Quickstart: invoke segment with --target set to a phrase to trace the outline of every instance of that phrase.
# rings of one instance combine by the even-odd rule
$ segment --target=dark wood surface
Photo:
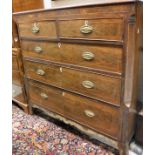
[[[143,115],[139,114],[141,115],[137,115],[137,118],[136,123],[137,121],[136,126],[136,130],[135,137],[136,143],[142,146],[143,146]]]
[[[44,22],[33,22],[21,24],[19,24],[19,33],[21,37],[25,37],[38,38],[56,38],[57,34],[56,36],[56,27],[54,22],[46,21],[42,21]],[[38,28],[39,26],[39,32],[37,33],[32,33],[32,29],[34,26],[35,23]]]
[[[12,3],[12,11],[15,12],[23,11],[27,10],[31,10],[44,8],[44,5],[43,0],[36,0],[38,1],[34,0],[13,0]]]
[[[18,32],[16,22],[15,24],[14,20],[12,20],[12,47],[15,48],[19,48],[20,45],[19,40]]]
[[[20,49],[18,48],[12,48],[12,84],[16,86],[12,86],[13,96],[12,100],[18,104],[19,106],[23,108],[26,113],[30,112],[29,111],[25,90],[24,80],[23,75],[23,67],[21,57]],[[18,95],[15,95],[16,94]]]
[[[51,5],[47,7],[49,8],[45,10],[52,10],[73,8],[80,7],[88,6],[92,6],[96,5],[94,6],[106,5],[108,6],[110,4],[115,4],[116,7],[118,3],[119,4],[123,4],[125,3],[127,4],[140,1],[141,0],[95,0],[97,1],[91,0],[84,0],[86,1],[78,0],[54,0],[56,1],[51,1]],[[24,11],[24,8],[22,6],[19,11],[15,11],[18,12],[19,12],[23,14],[23,13],[32,12],[44,11],[45,9],[45,8],[41,9],[37,8],[37,5],[35,5],[31,4],[33,8],[34,6],[36,10],[35,10],[29,11],[30,10],[31,10],[31,6],[28,5],[31,3],[25,3],[26,8],[29,7],[29,9],[25,9],[25,10],[29,10],[28,11]],[[32,3],[35,3],[33,2],[36,0],[32,1]],[[40,6],[39,2],[38,3]],[[40,7],[42,8],[42,6]],[[20,12],[21,11],[23,12]]]
[[[78,70],[73,70],[59,66],[49,65],[51,66],[41,64],[39,63],[26,61],[25,64],[25,73],[27,77],[27,78],[34,79],[38,81],[42,82],[61,88],[71,91],[81,94],[98,99],[99,100],[110,102],[112,104],[120,105],[120,102],[121,80],[122,79],[116,78],[114,78],[106,76],[99,75],[87,72],[83,72]],[[82,82],[87,81],[88,81],[92,82],[94,86],[90,89],[83,86]],[[38,70],[40,70],[44,71],[44,75],[38,75]]]
[[[25,57],[32,58],[36,58],[54,62],[63,63],[67,65],[71,65],[82,67],[87,67],[91,69],[96,70],[115,73],[119,75],[122,74],[122,70],[123,56],[122,49],[119,47],[113,47],[105,45],[101,45],[103,46],[84,44],[85,45],[80,44],[58,43],[51,42],[31,41],[24,41],[24,39],[21,43],[24,58]],[[92,59],[88,60],[83,57],[83,55],[87,52],[91,53],[94,55]],[[34,48],[39,47],[41,48],[41,52],[36,52]]]
[[[116,40],[121,41],[122,39],[123,33],[122,28],[123,30],[123,20],[121,19],[86,19],[84,20],[66,20],[58,22],[59,34],[60,38],[79,38],[92,39],[96,39],[101,40],[99,39],[108,40]],[[88,34],[85,34],[80,32],[80,28],[85,25],[85,22],[88,22],[88,25],[92,27],[92,32]]]
[[[139,101],[137,103],[137,113],[136,124],[135,139],[136,143],[141,146],[143,147],[143,102]]]
[[[19,106],[23,108],[26,113],[29,113],[29,108],[27,102],[26,94],[25,90],[25,86],[23,74],[23,66],[21,54],[20,48],[19,33],[18,35],[17,25],[13,17],[12,22],[12,48],[13,46],[12,53],[12,83],[21,87],[22,93],[15,97],[13,97],[13,101],[17,103]],[[12,11],[13,13],[21,11],[31,10],[44,8],[44,5],[43,0],[13,0],[12,3]]]
[[[30,102],[31,102],[45,108],[49,110],[60,114],[64,116],[64,117],[71,118],[75,121],[81,124],[89,127],[103,134],[106,134],[111,136],[117,139],[119,135],[118,133],[120,128],[119,115],[119,110],[103,103],[95,102],[92,101],[82,97],[68,93],[59,89],[54,88],[45,86],[41,84],[36,84],[31,82],[27,85],[29,85],[29,90]],[[90,116],[86,114],[87,110],[88,111],[92,112],[94,116]],[[42,94],[46,94],[48,97],[46,98],[42,97]]]
[[[21,77],[23,76],[22,69],[22,63],[20,59],[21,58],[20,53],[20,49],[16,48],[13,48],[12,51],[12,73],[13,83],[21,86],[23,82],[23,81]]]
[[[132,3],[127,4],[129,5],[118,4],[120,5],[106,5],[108,6],[102,5],[96,6],[94,5],[90,7],[89,6],[81,7],[71,8],[73,7],[58,9],[45,9],[32,11],[20,12],[12,13],[17,17],[13,19],[16,20],[17,23],[23,23],[39,21],[51,20],[55,20],[58,18],[62,20],[69,19],[83,19],[102,18],[117,18],[122,18],[124,17],[124,13],[128,13],[131,15],[135,14],[135,9],[132,9],[136,6]],[[30,15],[33,14],[33,16]]]
[[[12,69],[14,70],[18,70],[19,68],[18,63],[17,56],[13,55],[12,56]]]
[[[15,70],[12,71],[12,76],[13,84],[15,84],[21,86],[21,81],[20,72]]]
[[[22,47],[27,88],[28,98],[31,107],[32,103],[59,114],[67,118],[75,121],[113,139],[117,140],[117,144],[121,155],[127,155],[130,140],[134,134],[135,124],[136,92],[138,76],[139,57],[139,53],[142,45],[141,41],[142,23],[142,3],[132,0],[128,1],[109,1],[97,1],[98,4],[92,6],[90,3],[81,7],[81,3],[75,6],[71,4],[66,7],[64,6],[56,6],[51,9],[31,11],[14,14],[14,19],[18,26],[19,35]],[[90,61],[86,61],[81,58],[81,51],[84,47],[95,55],[95,59]],[[33,34],[32,29],[34,23],[39,23],[39,33]],[[87,108],[88,115],[92,115],[96,114],[91,121],[84,116],[83,111]],[[89,26],[90,34],[83,34],[83,26]],[[39,53],[33,52],[36,46],[40,46],[44,49]],[[34,86],[28,79],[39,81]],[[109,123],[105,124],[104,121],[107,117],[112,119],[108,119]],[[60,2],[53,2],[57,5]],[[72,113],[73,110],[78,113]],[[47,27],[49,27],[49,34],[47,28]],[[105,112],[109,114],[105,116]],[[111,124],[111,128],[107,126]],[[102,120],[101,124],[98,122]],[[39,95],[43,92],[41,96]]]

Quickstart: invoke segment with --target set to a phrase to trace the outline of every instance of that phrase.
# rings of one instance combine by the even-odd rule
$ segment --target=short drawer
[[[21,37],[25,37],[40,38],[46,38],[55,39],[57,38],[56,31],[55,23],[52,21],[40,21],[42,22],[26,23],[19,23],[18,27],[19,29],[19,33]]]
[[[87,99],[80,96],[74,95],[70,93],[64,92],[62,90],[50,87],[45,86],[41,84],[29,82],[28,84],[29,100],[32,103],[42,107],[50,111],[57,113],[61,115],[77,122],[100,133],[109,135],[117,139],[119,134],[120,125],[119,116],[120,118],[120,113],[119,109],[110,106],[103,103],[97,102],[92,101]]]
[[[65,20],[59,21],[59,36],[63,38],[72,38],[85,39],[106,40],[121,41],[123,36],[123,20],[118,18],[117,19],[113,19],[109,18],[110,19],[102,19],[76,20]]]
[[[31,57],[36,58],[53,61],[70,65],[85,67],[96,70],[97,70],[116,73],[121,74],[122,72],[122,48],[116,47],[94,45],[73,44],[61,43],[46,42],[28,41],[22,41],[23,56],[26,57]]]
[[[21,86],[21,79],[20,72],[15,70],[12,70],[12,83],[17,85]]]
[[[122,49],[118,47],[112,47],[103,45],[99,46],[95,45],[74,44],[68,44],[62,43],[60,48],[61,52],[61,56],[62,58],[61,62],[78,66],[87,67],[92,69],[99,70],[103,71],[116,73],[121,74],[122,72]]]
[[[21,43],[23,56],[26,57],[30,57],[37,58],[41,59],[55,61],[59,61],[60,63],[61,59],[61,55],[60,50],[58,46],[58,43],[51,42],[35,41],[24,41],[24,39]]]
[[[17,56],[13,55],[12,56],[12,69],[14,70],[18,70],[19,69],[18,64]]]
[[[49,66],[47,65],[34,62],[26,61],[25,63],[25,67],[26,75],[28,78],[43,82],[57,87],[63,88],[67,90],[87,96],[99,100],[112,103],[113,104],[119,105],[120,103],[121,82],[121,78],[115,78],[107,76],[95,74],[94,73],[79,71],[81,70],[76,70],[62,67],[53,65]]]

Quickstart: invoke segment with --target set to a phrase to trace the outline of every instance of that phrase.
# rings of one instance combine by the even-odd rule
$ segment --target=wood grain
[[[20,35],[21,37],[25,37],[40,38],[57,38],[56,29],[55,23],[52,21],[47,21],[37,22],[33,21],[35,22],[29,23],[19,24],[18,26]],[[33,27],[36,22],[37,28],[38,26],[40,30],[39,31],[39,32],[34,34],[33,32],[32,34],[32,27]]]
[[[118,138],[118,134],[120,126],[119,119],[119,110],[102,103],[94,102],[90,100],[83,98],[79,96],[64,92],[62,90],[50,87],[45,86],[39,83],[40,84],[35,84],[31,82],[29,84],[29,92],[30,102],[34,103],[49,110],[60,114],[81,124],[99,132],[103,134],[107,134],[116,139]],[[95,116],[90,118],[85,114],[85,110],[89,110],[93,112]],[[48,97],[47,99],[43,99],[40,94],[45,93]]]
[[[12,76],[13,84],[15,84],[21,86],[22,85],[20,73],[19,71],[13,70],[12,72]]]
[[[92,39],[96,39],[111,40],[115,40],[119,41],[122,40],[123,30],[123,23],[122,19],[92,19],[88,20],[86,19],[84,20],[70,20],[60,21],[58,22],[59,30],[59,36],[65,38],[83,38],[88,39],[86,38]],[[93,30],[90,34],[84,34],[80,32],[80,28],[85,25],[85,21],[89,22],[88,23],[88,25],[92,26]]]
[[[25,31],[23,36],[19,33],[22,46],[26,79],[34,82],[38,81],[39,84],[31,84],[27,81],[28,86],[27,91],[30,97],[29,103],[32,108],[32,103],[63,116],[91,129],[102,134],[117,140],[120,155],[128,155],[129,143],[134,133],[135,115],[134,111],[136,106],[136,91],[138,78],[139,52],[142,47],[142,3],[135,0],[112,0],[106,1],[97,0],[92,5],[92,0],[89,0],[84,2],[80,1],[76,6],[74,2],[66,7],[65,1],[54,1],[55,7],[45,10],[44,9],[40,10],[17,13],[14,14],[15,22],[19,25],[18,30],[21,30],[20,25],[29,25],[21,31]],[[26,32],[28,27],[31,29],[31,24],[28,24],[36,22],[44,25],[41,29],[42,34],[35,37],[28,32]],[[87,61],[81,57],[83,50],[87,50],[95,55],[94,59]],[[92,32],[88,34],[81,33],[80,28],[86,23],[94,28]],[[94,111],[88,114],[92,116],[95,112],[95,117],[90,121],[84,117],[82,112],[86,107],[87,110]],[[52,30],[43,29],[50,22],[55,22],[55,26],[53,26],[54,36]],[[43,46],[43,50],[40,54],[34,53],[34,46],[38,46]],[[42,92],[47,93],[49,97],[47,100],[41,99],[39,95]],[[104,124],[104,119],[110,116],[109,114],[105,116],[105,112],[108,111],[112,116],[108,123]],[[36,74],[37,69],[42,69],[41,73],[46,73],[42,76]],[[57,43],[59,43],[59,48],[57,48]],[[73,110],[78,113],[77,114],[73,113]],[[115,129],[115,120],[117,124]],[[111,127],[107,126],[111,124]],[[43,96],[46,97],[45,93]]]
[[[64,63],[70,65],[74,65],[84,67],[93,68],[91,69],[101,70],[114,73],[121,74],[122,72],[122,49],[119,47],[112,47],[104,45],[102,46],[83,44],[77,44],[57,43],[51,42],[31,41],[22,41],[21,43],[24,57],[35,58],[41,59],[49,61],[55,61],[53,62]],[[84,56],[82,56],[84,52],[91,52],[94,56],[95,57],[91,60],[87,60],[82,57]],[[35,52],[35,47],[39,47],[43,50],[39,53]]]
[[[67,90],[82,94],[96,99],[104,101],[109,102],[112,104],[118,105],[121,103],[120,102],[121,80],[119,79],[106,76],[103,76],[87,72],[84,72],[70,69],[59,66],[55,66],[53,65],[49,66],[44,64],[37,63],[35,62],[25,61],[25,71],[26,75],[28,78],[37,80],[54,86],[63,88]],[[90,81],[94,84],[94,88],[88,89],[86,88],[82,85],[83,81]],[[42,76],[37,74],[37,71],[41,69],[46,73]]]
[[[21,52],[19,48],[12,48],[12,90],[13,95],[12,100],[16,103],[21,107],[23,108],[26,113],[29,113],[29,107],[27,101],[25,89],[25,85],[23,75],[23,66],[21,58]],[[16,95],[16,91],[17,93],[18,91],[17,96],[15,95],[14,97],[14,92]],[[21,89],[21,92],[19,92],[19,88]],[[16,90],[17,88],[18,90]]]
[[[44,5],[43,0],[37,0],[37,3],[36,0],[13,0],[12,3],[12,11],[15,12],[24,11],[29,10],[40,9],[44,7]]]
[[[18,64],[17,57],[13,55],[12,58],[12,69],[14,70],[18,70],[19,69]]]

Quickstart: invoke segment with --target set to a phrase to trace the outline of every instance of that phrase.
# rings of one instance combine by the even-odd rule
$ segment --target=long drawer
[[[76,20],[66,20],[58,21],[59,29],[59,34],[60,38],[73,38],[82,39],[99,40],[107,40],[118,41],[122,41],[123,39],[123,26],[124,28],[123,20],[118,18],[119,19],[114,19],[110,18],[108,19],[94,19]]]
[[[99,100],[109,102],[118,106],[120,103],[121,82],[121,78],[115,78],[107,76],[95,74],[93,73],[80,71],[80,70],[71,69],[53,65],[48,66],[48,65],[43,64],[29,61],[25,61],[25,71],[26,75],[28,78],[43,82],[57,87],[63,88],[67,90],[71,91]]]
[[[40,22],[35,22],[31,23],[33,22],[27,23],[19,23],[18,27],[19,29],[19,33],[21,37],[25,37],[38,38],[45,38],[56,39],[57,37],[55,23],[52,21],[38,21]]]
[[[120,74],[122,73],[122,49],[118,47],[103,46],[92,45],[74,44],[60,43],[62,44],[51,42],[30,41],[22,41],[23,56],[26,57],[38,58],[41,59],[53,61],[66,64],[92,68],[92,69],[101,70],[109,72],[112,72]]]
[[[120,125],[119,116],[120,118],[120,113],[119,109],[110,106],[103,103],[93,101],[70,93],[64,92],[62,90],[50,87],[40,84],[29,81],[28,85],[29,99],[30,102],[37,105],[49,110],[50,111],[55,112],[63,116],[75,121],[100,133],[109,135],[117,139],[119,134]]]

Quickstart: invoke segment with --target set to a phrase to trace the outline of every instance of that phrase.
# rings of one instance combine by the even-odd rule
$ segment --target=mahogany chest
[[[90,4],[80,4],[67,6],[55,5],[50,9],[44,9],[33,11],[14,13],[13,17],[18,27],[20,42],[24,66],[24,73],[26,88],[30,109],[36,106],[48,111],[55,117],[64,121],[69,124],[73,125],[101,141],[119,150],[121,154],[126,155],[130,141],[134,133],[135,121],[136,95],[139,60],[139,55],[142,45],[142,2],[131,0],[118,1],[114,0],[100,2],[94,5]]]

